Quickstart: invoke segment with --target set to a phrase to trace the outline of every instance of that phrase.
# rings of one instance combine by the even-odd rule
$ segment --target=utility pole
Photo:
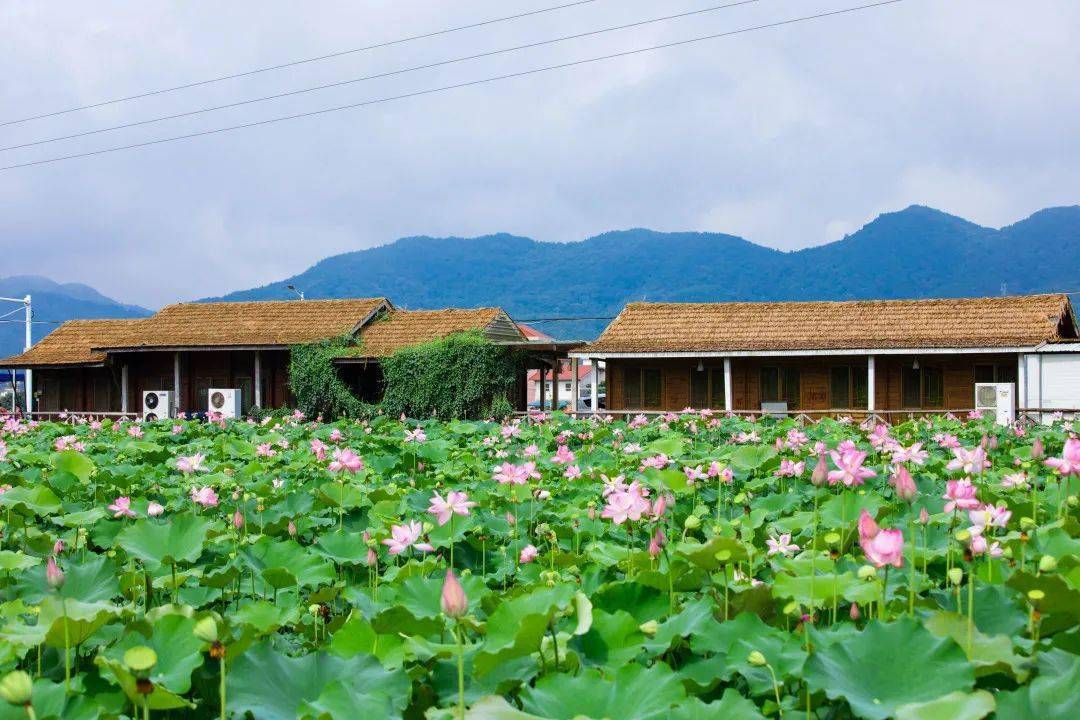
[[[0,301],[19,303],[24,305],[25,315],[25,328],[24,351],[28,351],[32,345],[32,304],[31,295],[28,294],[22,298],[16,298],[0,297]],[[29,369],[24,369],[24,384],[25,406],[28,417],[32,409],[32,371]],[[17,386],[13,381],[13,387]]]

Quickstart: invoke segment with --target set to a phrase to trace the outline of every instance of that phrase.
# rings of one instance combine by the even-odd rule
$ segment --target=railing
[[[974,408],[868,410],[851,408],[847,409],[806,410],[791,410],[784,414],[765,412],[758,410],[732,410],[730,414],[741,417],[790,417],[801,423],[813,423],[825,418],[849,417],[860,422],[870,418],[885,424],[893,424],[923,417],[941,416],[949,413],[962,418],[975,411]],[[598,413],[587,411],[560,411],[564,415],[574,418],[589,418],[595,416],[629,419],[639,415],[652,418],[672,413],[682,414],[680,410],[602,410]],[[1057,414],[1080,418],[1080,409],[1046,408],[1022,408],[1017,410],[1016,419],[1018,423],[1040,424],[1046,421],[1046,416]],[[517,411],[513,414],[518,417],[526,417],[537,414],[537,410],[527,411]],[[713,410],[714,417],[723,417],[729,414],[722,410]]]

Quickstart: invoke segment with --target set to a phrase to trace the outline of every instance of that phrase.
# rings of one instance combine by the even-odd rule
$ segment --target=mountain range
[[[398,306],[413,309],[499,305],[515,317],[559,338],[591,338],[629,301],[816,300],[982,296],[1080,290],[1080,206],[1048,208],[1001,229],[986,228],[930,207],[914,206],[881,216],[841,240],[793,252],[778,251],[730,234],[637,229],[607,232],[579,242],[553,243],[507,234],[467,238],[408,237],[377,247],[331,256],[287,279],[210,300],[294,299],[288,284],[303,290],[308,298],[387,296]],[[87,317],[136,317],[148,314],[146,309],[117,302],[84,285],[59,284],[43,277],[0,278],[0,294],[12,297],[33,293],[35,316],[57,320]],[[0,357],[22,350],[22,325],[0,322]],[[36,325],[34,335],[37,340],[53,326]],[[554,322],[549,318],[576,318]]]

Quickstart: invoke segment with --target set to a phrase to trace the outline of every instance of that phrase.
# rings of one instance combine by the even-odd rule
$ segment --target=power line
[[[277,70],[401,44],[467,30],[592,3],[598,0],[578,0],[576,1],[545,8],[411,36],[361,47],[254,69],[127,96],[17,119],[0,122],[0,127],[7,126],[143,98],[211,84]]]
[[[354,103],[230,126],[68,155],[0,167],[0,171],[40,165],[116,152],[266,125],[384,103],[537,74],[553,70],[562,69],[664,49],[779,27],[812,20],[841,15],[900,3],[905,0],[883,0],[878,2],[719,33],[703,36],[547,66],[470,81]]]
[[[278,99],[419,71],[568,41],[721,10],[756,3],[762,0],[739,0],[730,3],[574,34],[420,65],[397,69],[380,73],[273,94],[225,104],[213,106],[61,136],[38,140],[0,148],[2,152],[140,126]]]
[[[584,316],[580,317],[563,317],[541,318],[518,319],[517,322],[530,323],[552,322],[575,321],[613,320],[617,316]]]

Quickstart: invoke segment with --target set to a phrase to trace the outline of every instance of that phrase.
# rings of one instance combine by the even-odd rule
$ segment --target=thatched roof
[[[524,337],[503,310],[496,307],[470,309],[416,310],[394,310],[364,327],[360,334],[361,345],[356,350],[356,356],[372,358],[386,357],[405,347],[437,340],[459,332],[478,331],[493,339],[524,341]]]
[[[106,319],[102,320],[74,320],[65,322],[26,352],[0,360],[0,367],[26,368],[44,368],[100,365],[106,360],[105,353],[92,351],[91,347],[96,344],[118,341],[129,337],[146,319]]]
[[[581,353],[616,353],[833,350],[853,349],[1025,347],[1077,337],[1075,316],[1066,294],[982,298],[825,302],[640,303],[629,303],[595,342],[582,349]]]
[[[278,347],[311,342],[355,332],[362,325],[372,319],[380,309],[392,307],[385,298],[362,298],[364,299],[195,303],[181,303],[167,306],[125,336],[95,342],[94,349],[129,350],[157,348]]]

